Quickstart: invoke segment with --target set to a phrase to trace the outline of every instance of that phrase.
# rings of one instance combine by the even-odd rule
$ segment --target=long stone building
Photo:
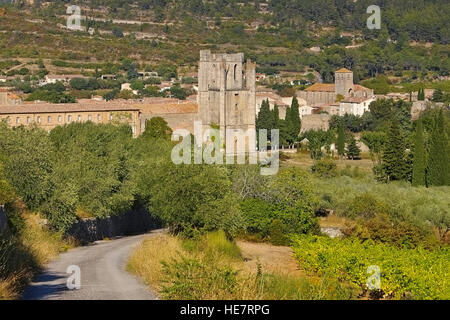
[[[203,129],[219,126],[222,140],[225,144],[227,128],[235,131],[242,130],[255,129],[256,105],[255,63],[248,61],[244,64],[244,57],[243,53],[233,54],[213,54],[209,51],[201,51],[199,69],[199,91],[197,97],[190,97],[185,101],[168,98],[150,98],[131,100],[98,101],[91,99],[80,99],[77,103],[59,104],[36,102],[23,102],[14,95],[3,90],[0,96],[0,119],[13,126],[28,125],[34,124],[48,131],[59,125],[63,125],[73,122],[82,122],[91,121],[95,123],[126,123],[130,125],[134,136],[140,135],[145,129],[146,121],[154,117],[163,117],[172,129],[186,129],[193,134],[195,121],[202,121]],[[255,150],[256,141],[250,140],[247,145],[248,150]]]

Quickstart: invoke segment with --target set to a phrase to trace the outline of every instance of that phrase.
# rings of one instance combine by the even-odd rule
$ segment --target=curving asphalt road
[[[76,248],[62,254],[55,260],[50,263],[42,274],[38,275],[25,291],[22,299],[29,300],[152,300],[157,299],[147,286],[125,270],[127,261],[133,247],[137,245],[145,238],[161,232],[157,230],[147,234],[120,238],[112,241],[99,241],[92,245]],[[71,274],[66,273],[68,266],[79,266],[81,273],[81,289],[70,290],[67,287],[67,281]]]

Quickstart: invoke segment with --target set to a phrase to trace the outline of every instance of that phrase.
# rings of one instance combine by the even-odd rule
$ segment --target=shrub
[[[311,169],[312,172],[320,177],[325,178],[335,177],[337,174],[337,166],[335,162],[331,159],[329,158],[325,158],[327,159],[322,159],[315,162]]]
[[[358,216],[368,219],[373,218],[378,214],[387,212],[387,206],[386,204],[369,193],[365,193],[354,197],[348,207],[346,214],[349,217],[354,218]]]
[[[232,235],[244,227],[244,221],[237,207],[237,201],[231,193],[231,184],[225,167],[206,165],[176,165],[170,163],[160,164],[156,169],[157,173],[150,188],[149,201],[149,210],[167,224],[173,233],[182,233],[187,236],[193,236],[196,231],[211,231],[221,229]]]

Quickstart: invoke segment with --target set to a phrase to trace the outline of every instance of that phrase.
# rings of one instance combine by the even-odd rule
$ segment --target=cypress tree
[[[337,144],[337,148],[339,156],[343,156],[345,153],[345,134],[344,127],[341,120],[341,122],[338,128]]]
[[[261,107],[256,120],[256,128],[259,133],[260,128],[261,129],[265,129],[270,130],[273,128],[273,116],[271,111],[270,110],[270,105],[268,100],[264,100],[261,104]]]
[[[290,111],[291,115],[290,120],[292,123],[292,139],[295,141],[298,137],[300,133],[301,125],[299,111],[299,106],[298,101],[296,96],[294,96],[291,105]]]
[[[431,136],[429,160],[428,173],[428,185],[433,186],[437,186],[450,185],[450,165],[449,148],[443,112],[442,108],[435,119],[435,121]]]
[[[405,140],[402,133],[401,128],[397,119],[394,119],[391,123],[388,133],[382,157],[383,162],[382,167],[389,180],[401,180],[405,178],[406,168]]]
[[[414,153],[413,158],[412,181],[412,186],[422,186],[426,184],[426,152],[424,143],[423,124],[420,118],[417,123],[416,132],[414,138]]]
[[[275,103],[274,108],[272,111],[273,125],[274,130],[275,129],[279,129],[279,124],[280,120],[279,115],[279,109],[277,105]]]
[[[425,99],[425,95],[424,90],[422,87],[420,90],[419,88],[418,95],[418,100],[420,101],[424,101]]]
[[[353,160],[357,158],[359,158],[361,151],[359,147],[357,145],[356,140],[352,134],[350,141],[348,145],[347,156],[348,158]]]

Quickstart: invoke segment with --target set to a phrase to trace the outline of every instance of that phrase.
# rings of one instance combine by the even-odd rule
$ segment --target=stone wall
[[[312,114],[310,115],[304,115],[302,118],[302,123],[301,132],[304,132],[310,130],[317,130],[321,129],[325,131],[329,129],[329,121],[331,117],[330,115],[326,114]]]
[[[144,233],[150,230],[159,228],[163,225],[158,220],[151,216],[146,209],[136,209],[119,216],[115,216],[107,218],[94,218],[81,220],[74,224],[66,233],[67,236],[71,236],[83,244],[85,244],[107,238],[111,238],[119,236],[130,235]]]

